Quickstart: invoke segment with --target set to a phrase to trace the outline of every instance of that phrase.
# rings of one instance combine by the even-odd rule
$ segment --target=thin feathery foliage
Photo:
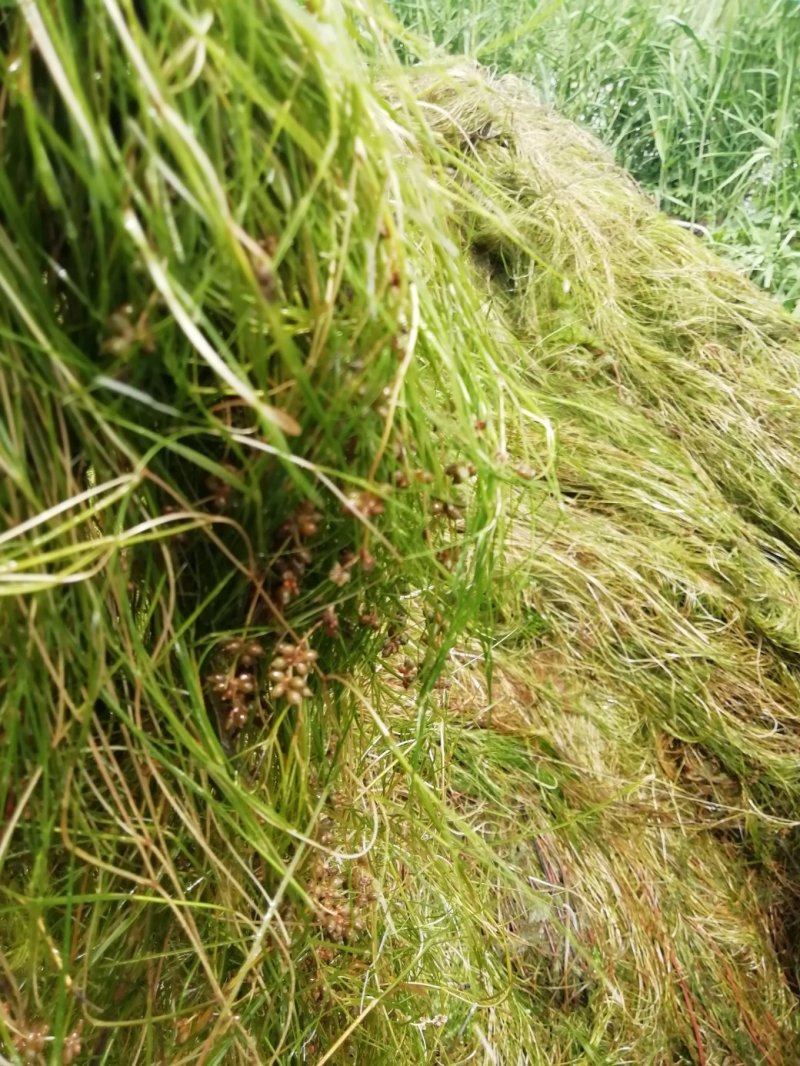
[[[376,6],[232,0],[210,16],[192,5],[24,5],[4,20],[0,210],[3,676],[0,764],[0,1033],[11,1062],[796,1063],[796,833],[800,777],[797,488],[800,342],[796,320],[647,202],[592,138],[541,105],[522,84],[465,64],[410,69],[397,61],[393,20]]]

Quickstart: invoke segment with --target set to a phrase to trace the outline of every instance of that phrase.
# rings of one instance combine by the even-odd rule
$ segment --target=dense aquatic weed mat
[[[796,1062],[791,906],[797,807],[797,325],[687,235],[656,215],[589,137],[543,110],[519,85],[464,68],[409,73],[391,65],[380,11],[232,1],[214,14],[107,0],[79,24],[69,6],[24,5],[6,24],[1,280],[3,644],[0,1029],[10,1055],[29,1061],[174,1062]],[[382,61],[376,89],[363,54]]]
[[[794,660],[798,650],[797,509],[793,455],[797,446],[800,326],[705,249],[656,213],[592,140],[545,111],[515,82],[488,83],[474,72],[458,70],[455,76],[425,84],[422,99],[436,101],[431,120],[469,149],[476,173],[467,177],[473,191],[492,179],[492,209],[463,212],[465,236],[487,266],[488,299],[511,336],[528,347],[521,371],[558,442],[555,463],[559,492],[548,495],[530,488],[543,550],[529,553],[533,594],[548,588],[548,613],[566,637],[580,634],[566,615],[583,603],[582,638],[570,645],[576,661],[585,653],[601,663],[620,658],[621,681],[637,685],[637,674],[663,677],[669,687],[684,670],[672,707],[687,704],[693,729],[712,726],[721,745],[742,729],[742,754],[764,760],[765,781],[792,790],[797,773]],[[771,706],[777,683],[785,687],[783,707]]]

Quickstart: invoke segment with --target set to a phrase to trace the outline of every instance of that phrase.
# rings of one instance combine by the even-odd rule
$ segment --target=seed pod
[[[324,631],[328,637],[335,637],[339,630],[339,621],[334,606],[327,606],[323,612],[322,621]]]
[[[448,466],[445,472],[455,484],[460,484],[467,481],[476,474],[476,469],[473,463],[453,463]]]
[[[350,581],[351,577],[350,571],[346,569],[338,562],[334,564],[329,573],[329,578],[332,583],[340,588]]]
[[[243,728],[247,722],[248,714],[247,708],[243,705],[239,704],[234,704],[231,708],[226,723],[226,729],[230,731],[237,729]]]

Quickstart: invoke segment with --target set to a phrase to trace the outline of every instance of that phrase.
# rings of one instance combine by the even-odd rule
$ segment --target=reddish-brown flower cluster
[[[369,918],[376,896],[374,881],[364,860],[359,860],[349,865],[349,879],[347,869],[329,858],[317,860],[312,869],[308,885],[308,893],[314,908],[314,922],[324,935],[338,943],[351,942],[366,930]]]
[[[206,480],[205,484],[211,494],[211,498],[210,502],[214,509],[221,512],[226,510],[230,503],[233,492],[232,486],[225,480],[215,475],[210,475]],[[240,473],[231,463],[224,463],[224,467],[234,475]]]
[[[69,1066],[76,1061],[81,1052],[82,1047],[81,1036],[82,1022],[77,1028],[69,1033],[65,1038],[62,1045],[62,1066]]]
[[[402,664],[397,669],[401,681],[404,689],[408,689],[416,678],[417,674],[417,668],[413,661],[408,657],[404,657]]]
[[[357,553],[350,549],[345,549],[340,553],[339,558],[329,572],[329,580],[338,587],[342,587],[351,580],[352,572],[356,566],[360,565],[363,572],[370,573],[375,569],[376,563],[375,557],[366,547],[362,547]]]
[[[249,717],[249,705],[257,692],[257,680],[253,668],[264,653],[262,645],[256,641],[247,642],[237,639],[226,642],[224,651],[235,659],[233,669],[225,673],[220,672],[212,674],[207,678],[209,688],[227,708],[227,716],[225,722],[225,729],[230,732],[243,728]]]
[[[353,491],[346,494],[345,510],[367,519],[381,514],[385,511],[383,501],[373,493],[366,491]]]
[[[284,538],[291,538],[297,541],[304,541],[316,535],[320,527],[321,516],[311,501],[306,500],[300,503],[293,515],[280,526],[279,533]]]
[[[296,644],[285,641],[278,645],[276,654],[270,663],[269,676],[271,684],[271,696],[276,699],[284,699],[293,706],[299,707],[305,699],[310,698],[313,694],[308,684],[308,677],[319,654],[304,643]]]
[[[476,475],[476,469],[475,464],[471,463],[453,463],[447,466],[445,471],[455,484],[460,484],[465,482]]]
[[[340,562],[336,561],[329,572],[329,578],[332,583],[340,588],[350,581],[351,577],[350,569],[345,566]]]
[[[404,632],[392,624],[387,631],[387,639],[382,648],[381,654],[384,658],[388,658],[397,653],[401,647],[408,643],[409,638]]]
[[[287,568],[280,574],[281,582],[278,591],[278,599],[282,606],[286,606],[300,594],[300,586],[296,575],[292,569]]]
[[[455,567],[460,555],[460,551],[458,546],[452,546],[441,550],[436,553],[436,558],[448,571],[452,571]]]
[[[51,1039],[49,1025],[42,1021],[19,1029],[14,1036],[14,1044],[24,1063],[33,1063],[41,1061],[42,1056],[48,1043]]]
[[[335,607],[329,606],[324,609],[322,617],[322,622],[323,630],[328,637],[333,638],[338,634],[340,627],[338,616]]]
[[[460,508],[449,502],[435,498],[431,500],[430,509],[431,515],[435,517],[443,516],[453,521],[457,521],[462,516],[462,512]]]

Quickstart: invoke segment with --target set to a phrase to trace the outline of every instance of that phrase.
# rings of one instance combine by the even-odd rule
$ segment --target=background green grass
[[[394,8],[406,23],[450,52],[471,54],[500,71],[517,73],[534,85],[544,101],[599,135],[667,214],[701,226],[725,253],[790,307],[800,302],[800,6],[793,0],[587,0],[544,0],[519,3],[508,0],[436,0],[394,0]]]

